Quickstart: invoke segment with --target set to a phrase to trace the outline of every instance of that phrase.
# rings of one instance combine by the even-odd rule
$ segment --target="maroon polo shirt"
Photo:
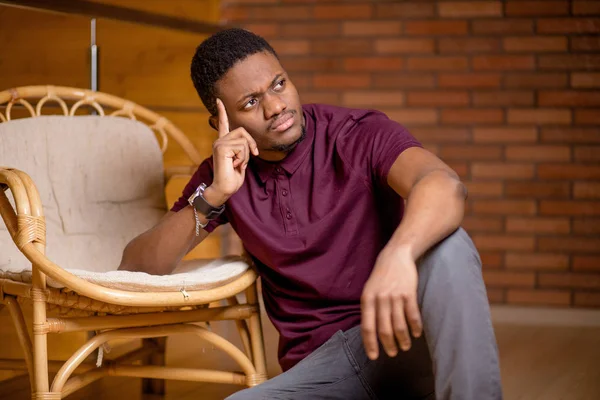
[[[405,128],[378,111],[353,109],[311,104],[303,106],[306,125],[306,137],[283,161],[272,163],[253,157],[248,166],[244,185],[227,201],[225,211],[219,219],[210,223],[205,229],[210,232],[220,224],[230,223],[256,264],[262,280],[263,296],[267,313],[280,334],[279,357],[282,369],[286,371],[322,344],[338,330],[346,330],[360,323],[360,296],[378,255],[400,222],[404,207],[403,199],[387,185],[387,173],[399,154],[406,149],[420,144]],[[181,197],[171,209],[177,211],[188,205],[187,199],[201,183],[211,184],[213,177],[212,157],[202,163],[185,188]]]

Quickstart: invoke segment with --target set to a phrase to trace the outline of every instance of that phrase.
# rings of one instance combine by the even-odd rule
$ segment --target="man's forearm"
[[[466,188],[455,175],[443,170],[435,170],[426,175],[415,184],[408,197],[405,211],[402,221],[387,245],[389,247],[404,251],[408,251],[414,261],[430,248],[456,230],[462,222],[466,197],[467,193]]]
[[[195,221],[192,208],[188,206],[177,213],[171,213],[163,218],[156,226],[133,239],[125,248],[119,270],[141,271],[158,275],[169,274],[192,248],[204,239],[208,234],[204,229],[200,229],[200,235],[195,237]],[[205,223],[205,218],[199,214],[200,221]]]

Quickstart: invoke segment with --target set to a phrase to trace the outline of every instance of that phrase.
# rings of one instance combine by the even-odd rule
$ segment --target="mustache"
[[[281,118],[289,114],[295,115],[296,113],[296,111],[295,110],[291,110],[278,115],[278,117],[274,119],[269,123],[268,130],[271,130],[274,123]]]

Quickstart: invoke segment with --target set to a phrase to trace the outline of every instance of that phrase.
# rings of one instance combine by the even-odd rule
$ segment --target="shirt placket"
[[[279,201],[281,213],[282,213],[283,217],[284,228],[287,236],[298,235],[298,230],[296,216],[293,209],[289,178],[280,167],[276,167],[274,172],[275,172],[277,179],[277,193]]]

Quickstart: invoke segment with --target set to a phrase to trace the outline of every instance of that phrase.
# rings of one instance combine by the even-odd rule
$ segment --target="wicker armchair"
[[[187,137],[169,121],[144,107],[108,94],[73,88],[53,86],[27,86],[0,92],[0,199],[0,210],[6,229],[0,225],[0,308],[8,307],[24,353],[24,360],[0,360],[0,369],[28,370],[33,399],[60,399],[105,376],[126,376],[143,378],[145,392],[164,393],[164,379],[198,381],[253,386],[267,379],[257,289],[257,276],[246,258],[187,261],[170,276],[159,277],[137,272],[116,271],[124,245],[135,236],[156,223],[165,212],[164,189],[168,176],[163,169],[162,156],[170,138],[177,142],[196,166],[201,162],[200,156]],[[168,336],[183,333],[194,334],[231,356],[239,365],[241,372],[176,368],[164,365],[165,340]],[[60,201],[75,189],[97,193],[98,187],[118,191],[118,179],[102,183],[107,174],[115,174],[115,168],[128,170],[135,179],[121,188],[130,197],[102,197],[98,202],[101,216],[80,218],[77,204],[61,207]],[[96,333],[66,361],[48,361],[47,335],[78,331]],[[111,340],[142,338],[142,346],[115,359],[90,364],[87,359]],[[199,322],[234,319],[241,336],[243,351]],[[26,327],[21,302],[32,302],[33,338]],[[91,157],[83,146],[92,153],[103,152],[105,163],[90,169],[82,165]],[[88,219],[102,226],[103,236],[89,239]],[[58,103],[59,115],[42,115],[42,107],[49,102]],[[111,135],[112,145],[102,147],[93,141],[102,135]],[[29,114],[27,118],[13,119],[17,102]],[[118,158],[123,146],[136,151],[135,157]],[[142,215],[132,215],[129,205],[144,204]],[[113,226],[111,218],[129,228],[124,234]],[[184,167],[175,172],[190,174],[195,168]],[[84,115],[82,105],[94,110],[94,115]],[[49,383],[49,371],[57,371],[53,381]],[[54,148],[49,144],[56,140],[63,144]],[[17,165],[24,159],[25,171]],[[241,305],[237,295],[247,298]],[[52,158],[54,149],[60,153]],[[101,170],[110,166],[111,172]]]

